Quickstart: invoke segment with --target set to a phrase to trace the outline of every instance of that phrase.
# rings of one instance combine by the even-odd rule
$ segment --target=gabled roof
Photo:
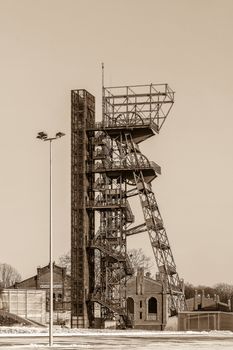
[[[42,267],[38,267],[37,270],[37,274],[19,282],[18,282],[7,288],[11,288],[10,289],[15,287],[15,285],[20,285],[22,283],[32,280],[36,280],[38,275],[38,269],[42,275],[43,274],[50,271],[50,264],[49,264]],[[72,278],[71,277],[70,275],[66,273],[66,268],[64,267],[59,266],[54,263],[53,264],[53,271],[62,274],[63,270],[68,279]]]
[[[145,284],[146,280],[148,282],[156,285],[162,287],[162,285],[161,281],[158,281],[150,277],[148,277],[144,275],[143,278]],[[127,283],[132,281],[136,280],[137,276],[136,275],[132,275],[134,276],[130,277]]]
[[[55,271],[59,273],[62,273],[64,270],[65,275],[69,278],[71,277],[70,275],[66,273],[66,267],[62,267],[53,263],[53,269],[54,273]],[[50,271],[50,264],[47,265],[42,267],[38,267],[37,270],[38,271],[39,269],[42,274],[48,272],[46,271]]]

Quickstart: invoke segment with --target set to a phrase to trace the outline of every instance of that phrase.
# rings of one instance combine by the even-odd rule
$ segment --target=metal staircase
[[[106,256],[114,257],[119,262],[122,258],[122,247],[126,258],[126,243],[125,236],[143,232],[147,230],[161,279],[167,292],[170,296],[170,308],[172,313],[184,309],[184,298],[182,281],[179,277],[168,238],[153,190],[151,183],[161,172],[160,167],[155,163],[148,160],[140,151],[139,144],[159,132],[174,102],[174,92],[166,85],[152,85],[145,86],[104,88],[103,104],[104,110],[102,122],[92,125],[90,129],[96,131],[96,139],[95,144],[98,145],[96,161],[93,165],[92,172],[102,175],[97,181],[101,189],[104,210],[111,207],[113,211],[117,206],[121,207],[121,216],[124,212],[123,226],[118,227],[118,235],[125,238],[119,241],[119,245],[112,244],[111,251],[104,247],[95,247],[105,253],[105,261],[109,261]],[[131,228],[130,224],[134,221],[130,210],[131,221],[124,210],[125,198],[139,195],[145,222],[141,225]],[[107,190],[108,186],[112,187],[114,183],[117,188],[118,196],[107,196]],[[108,232],[112,232],[112,224],[105,227]],[[110,295],[110,300],[114,300],[114,293]],[[126,304],[122,303],[119,309],[124,308]],[[99,223],[103,226],[104,216]],[[128,213],[130,207],[127,203]]]
[[[127,237],[136,234],[147,231],[149,236],[161,280],[164,288],[170,296],[170,310],[175,313],[184,307],[184,296],[181,281],[177,272],[171,248],[151,183],[161,172],[160,167],[142,154],[139,145],[152,136],[158,134],[174,102],[174,93],[167,84],[151,85],[145,85],[107,88],[103,88],[103,114],[101,122],[95,122],[94,115],[94,97],[85,90],[72,90],[72,216],[72,247],[71,251],[72,267],[72,283],[71,287],[72,301],[72,327],[83,327],[92,326],[94,318],[94,303],[98,302],[101,306],[101,319],[117,318],[126,325],[132,325],[131,318],[126,309],[126,284],[133,272],[127,252]],[[135,218],[130,207],[129,198],[139,196],[145,222],[133,227]]]

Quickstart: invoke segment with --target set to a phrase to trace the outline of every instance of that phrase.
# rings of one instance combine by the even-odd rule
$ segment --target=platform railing
[[[159,165],[152,161],[144,162],[139,163],[141,164],[133,163],[126,162],[120,161],[116,161],[112,162],[108,160],[104,160],[103,162],[97,162],[89,168],[89,171],[96,171],[100,170],[100,171],[124,169],[122,170],[131,170],[149,169],[153,168],[157,174],[161,174],[161,169]]]
[[[117,120],[119,116],[119,113],[115,112],[111,112],[110,111],[108,119],[107,117],[103,122],[96,122],[93,124],[89,124],[89,128],[97,130],[102,130],[110,128],[119,128],[136,127],[134,128],[143,127],[150,127],[156,131],[158,131],[159,128],[157,124],[155,123],[154,118],[145,117],[141,117],[141,120],[137,122],[131,119],[126,119],[122,121]],[[128,113],[126,112],[122,112],[121,115]]]

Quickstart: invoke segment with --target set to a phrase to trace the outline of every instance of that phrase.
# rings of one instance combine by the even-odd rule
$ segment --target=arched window
[[[155,313],[157,313],[157,299],[153,297],[151,297],[148,301],[148,314]]]
[[[133,298],[129,297],[127,299],[127,309],[130,314],[134,314],[134,302]]]

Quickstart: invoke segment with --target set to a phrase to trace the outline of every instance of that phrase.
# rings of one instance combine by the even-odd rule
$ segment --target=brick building
[[[187,310],[190,311],[220,311],[227,312],[231,311],[231,304],[230,299],[227,304],[220,301],[219,295],[215,295],[212,299],[210,296],[205,296],[204,289],[201,294],[198,294],[196,290],[195,293],[194,297],[186,300]]]
[[[71,287],[70,289],[71,282],[71,278],[66,272],[66,268],[60,267],[54,264],[53,265],[53,277],[54,283],[53,288],[53,298],[54,320],[55,323],[62,323],[70,321],[70,311],[71,307],[70,303],[71,295]],[[20,282],[15,283],[15,284],[9,288],[20,289],[25,289],[29,290],[38,289],[46,291],[46,306],[47,316],[48,318],[49,306],[49,299],[50,277],[50,270],[49,265],[37,268],[37,274],[34,276]]]
[[[127,283],[127,308],[133,320],[134,328],[160,330],[164,329],[167,322],[168,314],[168,297],[163,291],[161,281],[150,278],[149,274],[144,276],[144,269],[138,269],[137,274],[129,279]],[[71,277],[66,274],[66,269],[53,264],[54,292],[54,299],[53,303],[54,309],[54,323],[64,323],[69,324],[70,320],[71,298]],[[48,321],[49,303],[50,271],[49,265],[37,268],[37,274],[34,276],[20,282],[15,283],[11,288],[32,290],[34,289],[46,291],[46,303],[47,319]]]
[[[134,323],[134,328],[146,329],[159,330],[163,330],[166,325],[168,318],[168,296],[163,290],[162,283],[158,280],[151,279],[148,273],[145,277],[143,269],[139,269],[136,276],[133,276],[127,283],[127,308],[133,319]]]
[[[205,296],[204,290],[200,295],[195,291],[194,297],[187,300],[186,299],[187,311],[179,313],[178,318],[178,331],[199,331],[222,330],[226,330],[233,331],[233,313],[229,311],[231,311],[231,304],[230,299],[227,304],[220,301],[219,295],[215,295],[212,299],[210,296]]]

